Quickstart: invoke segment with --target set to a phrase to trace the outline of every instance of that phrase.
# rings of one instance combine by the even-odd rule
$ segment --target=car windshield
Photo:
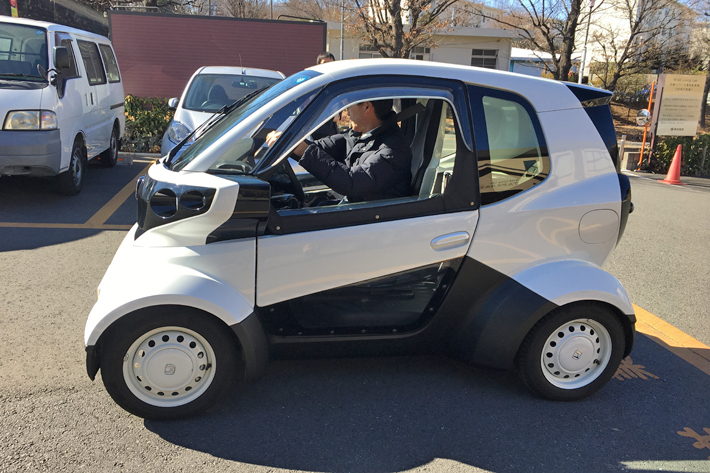
[[[249,99],[212,125],[195,139],[194,143],[184,145],[189,146],[182,154],[176,153],[173,159],[168,163],[171,170],[177,172],[181,170],[202,152],[251,114],[266,104],[306,81],[321,74],[314,71],[307,70],[300,72],[285,79],[264,92]]]
[[[183,105],[185,109],[204,112],[215,112],[224,106],[230,104],[252,92],[268,87],[280,81],[280,78],[275,78],[252,76],[237,74],[232,75],[220,74],[198,74],[192,82],[188,91]]]
[[[44,82],[36,66],[41,65],[46,71],[48,63],[47,33],[45,29],[35,27],[2,23],[0,30],[0,80],[16,80]]]

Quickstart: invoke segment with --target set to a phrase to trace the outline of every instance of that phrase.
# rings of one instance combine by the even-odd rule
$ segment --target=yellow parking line
[[[86,223],[82,224],[45,223],[35,223],[13,222],[0,222],[0,228],[30,228],[53,229],[91,229],[114,230],[130,230],[133,225],[122,225],[106,224],[90,225]]]
[[[88,227],[94,228],[98,225],[104,224],[119,207],[124,203],[127,198],[133,194],[138,177],[146,172],[150,164],[144,168],[120,191],[85,223]]]
[[[710,347],[638,306],[633,304],[637,319],[636,328],[637,332],[642,333],[657,343],[691,364],[710,376]]]

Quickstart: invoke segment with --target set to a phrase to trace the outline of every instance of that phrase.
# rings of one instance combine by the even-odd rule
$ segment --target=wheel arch
[[[122,323],[134,318],[149,317],[153,314],[167,310],[182,310],[192,311],[197,316],[209,317],[215,321],[227,331],[240,348],[245,365],[244,375],[245,379],[255,379],[263,375],[268,361],[268,349],[265,332],[257,315],[253,313],[240,322],[228,326],[224,319],[206,310],[191,305],[173,304],[162,304],[142,307],[127,313],[113,320],[99,335],[94,344],[86,346],[86,365],[88,377],[93,381],[100,368],[102,344],[106,337],[111,335]]]
[[[480,288],[479,294],[458,319],[458,323],[452,329],[453,336],[449,348],[453,355],[465,361],[497,368],[513,368],[519,348],[529,331],[541,320],[556,309],[577,303],[592,302],[605,305],[618,317],[624,327],[626,344],[624,356],[628,355],[633,347],[635,318],[633,308],[623,287],[615,277],[595,266],[581,261],[563,261],[536,266],[511,278],[475,260],[468,260],[459,274],[452,290],[453,302],[448,300],[441,309],[461,311],[461,300],[457,304],[455,291],[469,291]],[[462,299],[470,301],[470,295],[461,294]]]

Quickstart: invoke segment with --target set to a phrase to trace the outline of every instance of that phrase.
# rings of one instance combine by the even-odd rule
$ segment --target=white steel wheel
[[[551,384],[563,389],[573,389],[585,386],[601,375],[608,364],[611,356],[611,339],[607,330],[600,324],[590,319],[578,319],[566,323],[557,328],[547,339],[540,357],[544,375]]]
[[[134,342],[128,350],[123,362],[123,374],[126,384],[134,395],[145,403],[160,407],[180,406],[200,397],[209,387],[218,368],[214,352],[210,344],[197,333],[185,328],[175,327],[166,327],[150,331]]]
[[[231,386],[238,361],[238,341],[235,334],[222,322],[210,315],[185,307],[168,306],[155,308],[126,315],[113,324],[100,340],[100,366],[102,380],[106,389],[116,403],[130,413],[148,419],[161,420],[180,419],[199,414],[215,405]]]
[[[526,336],[519,349],[516,359],[516,364],[522,379],[534,392],[548,399],[570,401],[584,398],[596,392],[610,380],[619,366],[625,350],[625,331],[620,319],[612,310],[603,304],[588,302],[562,307],[554,311],[537,323]]]

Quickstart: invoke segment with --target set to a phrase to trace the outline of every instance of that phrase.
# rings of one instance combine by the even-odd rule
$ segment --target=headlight
[[[51,111],[41,110],[33,111],[12,111],[7,114],[4,124],[3,129],[8,130],[52,130],[57,129],[57,118],[55,113]]]
[[[178,121],[172,121],[167,131],[168,137],[172,142],[176,144],[181,142],[191,131],[187,126],[182,123]]]

